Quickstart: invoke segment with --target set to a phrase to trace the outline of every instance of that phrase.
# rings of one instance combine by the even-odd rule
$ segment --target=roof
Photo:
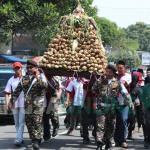
[[[8,55],[0,54],[0,58],[6,59],[8,61],[14,63],[12,62],[17,62],[26,63],[26,61],[17,57],[12,56]]]
[[[35,36],[32,36],[24,34],[23,35],[21,34],[16,34],[18,35],[13,35],[12,50],[12,51],[31,50],[35,49],[36,50],[45,50],[45,48],[41,47],[37,40]]]

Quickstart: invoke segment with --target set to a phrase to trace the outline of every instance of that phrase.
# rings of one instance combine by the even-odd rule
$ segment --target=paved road
[[[96,145],[94,144],[94,140],[91,135],[91,130],[90,133],[90,137],[91,141],[89,145],[85,145],[82,143],[82,139],[80,136],[79,130],[76,130],[74,131],[72,136],[67,136],[66,133],[67,131],[64,125],[63,124],[64,116],[61,116],[60,119],[60,126],[59,135],[56,137],[52,139],[51,139],[49,143],[42,143],[41,146],[40,150],[80,150],[92,150],[96,149]],[[4,120],[2,121],[1,119],[0,124],[1,122],[0,129],[0,150],[7,150],[5,149],[12,150],[26,150],[25,145],[29,143],[30,141],[28,135],[26,127],[25,129],[24,136],[25,140],[25,144],[20,148],[16,148],[13,144],[13,140],[15,136],[15,126],[13,125],[6,125],[4,124]],[[127,149],[134,150],[144,150],[143,147],[143,137],[142,133],[137,133],[137,127],[134,136],[135,140],[133,141],[129,141],[129,148]],[[123,148],[116,147],[112,149],[115,150],[123,150]]]

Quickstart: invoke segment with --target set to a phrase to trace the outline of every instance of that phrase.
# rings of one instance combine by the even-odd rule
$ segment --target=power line
[[[108,7],[97,7],[100,9],[141,9],[141,10],[145,9],[150,10],[150,8],[120,8]]]

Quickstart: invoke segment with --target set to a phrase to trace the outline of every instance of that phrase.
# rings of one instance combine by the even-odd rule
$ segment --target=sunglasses
[[[35,66],[27,66],[26,69],[31,69]]]

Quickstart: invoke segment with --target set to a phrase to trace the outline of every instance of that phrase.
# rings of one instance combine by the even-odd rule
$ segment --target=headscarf
[[[139,72],[135,71],[134,70],[133,75],[137,75],[138,77],[138,82],[141,86],[142,82],[142,74]]]

